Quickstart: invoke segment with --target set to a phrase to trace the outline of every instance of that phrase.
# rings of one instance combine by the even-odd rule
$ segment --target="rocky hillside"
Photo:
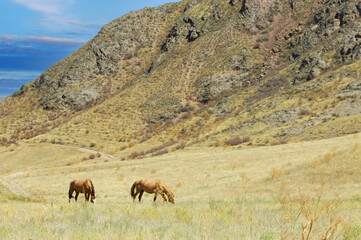
[[[37,142],[48,142],[89,147],[112,153],[120,157],[131,158],[160,154],[194,145],[249,147],[336,136],[361,131],[361,2],[357,0],[344,1],[334,0],[321,1],[307,0],[185,0],[180,2],[130,13],[106,25],[99,34],[72,55],[51,67],[38,78],[26,85],[14,95],[0,102],[0,129],[3,146],[21,139]]]

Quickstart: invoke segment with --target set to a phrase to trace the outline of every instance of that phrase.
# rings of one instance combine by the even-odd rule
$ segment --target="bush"
[[[182,143],[180,144],[175,147],[176,150],[183,149],[187,146],[186,145],[185,143]]]
[[[133,152],[127,157],[133,159],[138,158],[142,158],[140,157],[146,154],[144,151],[137,152],[135,151]]]
[[[250,137],[246,136],[241,139],[241,138],[237,136],[237,137],[232,138],[225,141],[225,144],[228,145],[233,146],[238,145],[245,142],[249,142],[250,141]]]
[[[166,149],[162,149],[164,150],[161,150],[153,154],[152,156],[157,156],[162,155],[168,153],[168,150]]]
[[[303,115],[309,115],[309,110],[301,110],[302,111],[298,112],[298,115],[302,116]]]
[[[240,137],[235,137],[230,139],[229,139],[225,141],[225,144],[228,145],[233,146],[241,144],[241,140]]]
[[[287,144],[287,141],[285,140],[278,140],[280,141],[271,143],[271,147],[272,146],[278,145]]]

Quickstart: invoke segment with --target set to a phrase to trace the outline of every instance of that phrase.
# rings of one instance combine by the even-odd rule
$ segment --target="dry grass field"
[[[7,239],[265,239],[361,239],[361,136],[354,134],[344,137],[246,149],[218,148],[186,148],[181,151],[172,152],[158,157],[121,161],[48,144],[24,144],[0,148],[0,178],[23,172],[11,180],[33,195],[28,199],[6,192],[6,187],[1,185],[0,206],[0,239]],[[129,192],[132,183],[139,178],[161,178],[175,194],[176,205],[164,204],[160,201],[152,203],[153,196],[144,194],[141,204],[132,202]],[[84,203],[84,195],[80,195],[78,203],[68,204],[67,194],[70,181],[76,178],[92,178],[95,188],[98,202],[94,205]]]

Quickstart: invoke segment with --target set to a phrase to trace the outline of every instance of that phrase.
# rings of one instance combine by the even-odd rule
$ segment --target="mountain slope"
[[[31,138],[35,141],[57,142],[71,145],[88,146],[125,157],[137,157],[147,154],[158,154],[192,145],[238,145],[242,147],[273,144],[318,138],[323,138],[361,131],[360,81],[361,77],[361,3],[357,1],[316,1],[238,0],[224,1],[188,0],[151,9],[144,9],[124,16],[105,26],[96,37],[72,55],[52,67],[13,96],[1,101],[2,133],[8,139]],[[34,131],[34,126],[43,126],[40,130]]]

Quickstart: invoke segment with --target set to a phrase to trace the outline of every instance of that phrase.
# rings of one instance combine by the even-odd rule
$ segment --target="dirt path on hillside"
[[[31,193],[30,193],[25,190],[12,179],[16,178],[16,177],[24,174],[24,172],[19,172],[3,177],[0,178],[0,192],[5,193],[3,194],[8,194],[12,193],[18,196],[27,198],[31,197]],[[99,154],[104,158],[110,160],[120,160],[120,159],[114,156],[100,152],[94,151],[89,149],[70,146],[55,144],[52,145],[55,146],[63,148],[71,149],[82,152],[93,154]]]
[[[23,197],[27,198],[31,196],[31,194],[22,188],[16,183],[12,180],[16,177],[24,174],[24,172],[19,172],[7,176],[5,177],[0,178],[0,182],[5,188],[5,189],[1,187],[0,188],[5,194],[10,193],[10,192],[21,197]]]
[[[113,159],[114,160],[120,160],[120,159],[114,156],[100,152],[99,152],[92,150],[84,148],[75,147],[71,146],[57,144],[53,144],[53,146],[57,146],[59,147],[71,149],[76,150],[82,152],[94,154],[100,154],[101,156],[102,157],[109,160]]]

